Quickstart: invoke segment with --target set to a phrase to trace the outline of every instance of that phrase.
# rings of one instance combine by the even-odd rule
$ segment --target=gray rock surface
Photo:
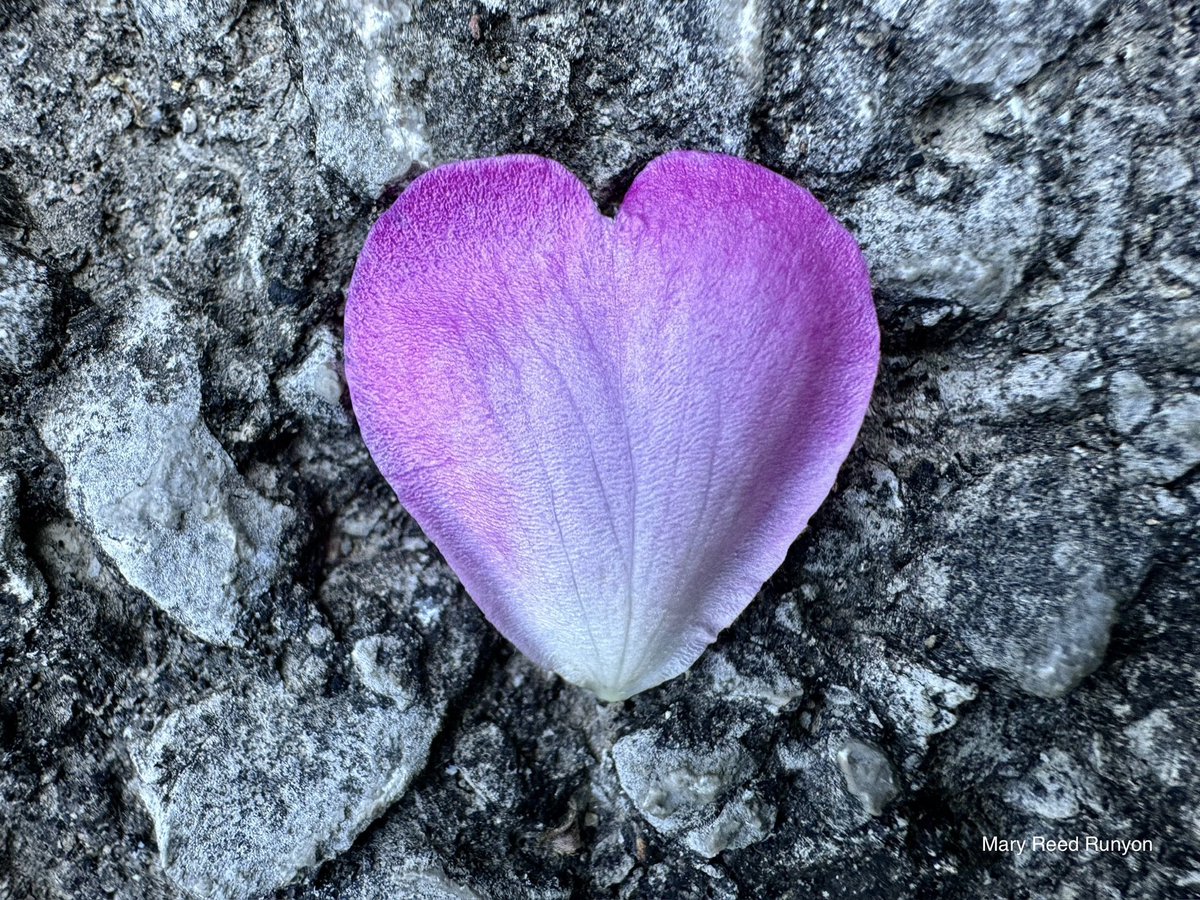
[[[430,709],[405,710],[346,695],[335,700],[296,698],[277,685],[257,684],[242,694],[220,692],[172,713],[133,754],[138,794],[152,817],[161,866],[182,890],[204,897],[249,898],[286,883],[314,865],[349,848],[354,838],[400,795],[423,766],[439,722]]]
[[[663,835],[681,838],[685,846],[708,859],[727,849],[740,849],[763,839],[771,830],[776,809],[752,791],[741,788],[755,772],[755,761],[731,735],[715,745],[680,748],[669,746],[670,736],[643,730],[620,739],[613,747],[613,757],[622,789],[643,817]]]
[[[978,191],[960,197],[956,203],[946,196],[947,184],[919,182],[915,197],[906,197],[889,184],[865,190],[853,212],[859,224],[858,236],[872,264],[877,288],[897,297],[938,303],[922,322],[931,326],[947,315],[989,318],[1001,310],[1014,287],[1019,283],[1041,237],[1041,212],[1036,173],[1013,167],[980,181]],[[931,207],[929,199],[943,199],[942,203]]]
[[[866,812],[873,816],[880,816],[884,809],[897,795],[899,791],[891,765],[885,754],[875,746],[855,739],[848,739],[837,754],[837,760],[848,789],[860,802]]]
[[[35,627],[46,601],[46,585],[36,567],[29,561],[26,550],[18,530],[17,477],[9,473],[1,473],[0,478],[0,649],[15,650],[24,643],[25,635]]]
[[[289,6],[303,77],[304,91],[312,107],[316,157],[365,195],[376,198],[386,186],[401,179],[415,164],[427,166],[433,161],[423,106],[414,91],[427,76],[421,57],[411,49],[413,36],[407,27],[413,18],[412,4],[403,2],[387,4],[360,3],[355,0],[301,0]]]
[[[37,369],[46,357],[49,342],[48,333],[52,325],[52,307],[54,298],[45,267],[26,257],[20,255],[8,245],[0,244],[0,372],[7,374],[27,374]]]
[[[225,33],[242,10],[245,0],[133,0],[133,10],[137,24],[146,43],[169,50],[185,43],[201,46]]]
[[[131,304],[130,322],[113,336],[114,348],[79,366],[46,390],[50,397],[38,428],[43,442],[64,466],[68,508],[91,529],[97,542],[127,580],[197,636],[213,643],[242,643],[243,605],[257,601],[270,587],[280,563],[280,542],[293,517],[289,508],[266,501],[236,472],[233,462],[200,418],[200,375],[187,338],[175,332],[172,305],[153,297]]]
[[[1200,594],[1200,190],[1198,19],[1193,5],[1086,0],[1038,4],[988,0],[690,0],[686,3],[338,0],[22,0],[0,3],[0,778],[0,898],[334,898],[1171,897],[1200,891],[1200,655],[1194,599]],[[376,472],[356,430],[341,376],[341,306],[357,253],[374,218],[417,173],[436,163],[490,153],[539,152],[569,165],[610,212],[639,168],[677,146],[719,150],[756,160],[809,186],[860,238],[872,269],[885,353],[871,414],[832,494],[759,597],[688,674],[616,706],[602,704],[530,664],[494,634]],[[1139,852],[995,852],[985,838],[1147,839]]]

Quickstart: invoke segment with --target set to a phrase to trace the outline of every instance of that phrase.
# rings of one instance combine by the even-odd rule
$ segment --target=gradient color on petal
[[[582,182],[557,163],[535,156],[500,157],[441,166],[416,180],[374,226],[357,265],[346,308],[346,371],[354,407],[368,448],[398,497],[441,551],[490,621],[529,657],[607,699],[623,698],[679,674],[745,608],[829,491],[865,415],[879,359],[879,335],[865,263],[853,239],[806,190],[760,166],[720,155],[678,151],[656,159],[635,179],[615,220],[600,215]]]

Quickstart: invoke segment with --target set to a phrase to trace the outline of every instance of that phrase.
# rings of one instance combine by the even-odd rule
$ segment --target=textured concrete
[[[1194,3],[978,0],[699,0],[678,4],[426,0],[0,0],[0,898],[236,898],[1165,897],[1200,891],[1200,653],[1194,602],[1200,591],[1200,260],[1199,15]],[[577,171],[608,211],[646,161],[676,146],[720,150],[756,160],[806,184],[859,236],[871,265],[884,334],[884,363],[871,413],[835,491],[760,596],[687,675],[617,706],[604,705],[529,664],[493,633],[376,473],[353,424],[340,377],[341,305],[357,252],[374,217],[415,174],[436,163],[498,152],[543,152]],[[986,839],[1149,839],[1139,851],[999,851]]]

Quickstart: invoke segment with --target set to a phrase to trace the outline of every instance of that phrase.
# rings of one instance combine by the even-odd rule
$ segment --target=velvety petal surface
[[[583,184],[559,164],[534,156],[511,156],[446,165],[418,178],[374,227],[358,262],[346,308],[346,374],[365,442],[401,501],[438,547],[490,621],[529,657],[609,700],[627,697],[683,672],[752,599],[827,494],[864,418],[878,364],[879,337],[866,268],[855,241],[806,190],[755,164],[711,153],[677,152],[656,159],[635,179],[615,220],[600,215]]]

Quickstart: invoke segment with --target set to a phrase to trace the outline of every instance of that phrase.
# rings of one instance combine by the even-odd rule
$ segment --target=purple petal
[[[419,178],[375,225],[359,260],[346,308],[346,373],[366,444],[401,501],[439,548],[487,617],[529,657],[607,699],[625,698],[684,671],[752,599],[827,494],[864,418],[879,358],[878,330],[865,264],[854,240],[806,190],[757,165],[718,155],[677,151],[654,160],[635,180],[615,221],[600,215],[584,186],[560,164],[534,156],[503,157],[446,165]]]

